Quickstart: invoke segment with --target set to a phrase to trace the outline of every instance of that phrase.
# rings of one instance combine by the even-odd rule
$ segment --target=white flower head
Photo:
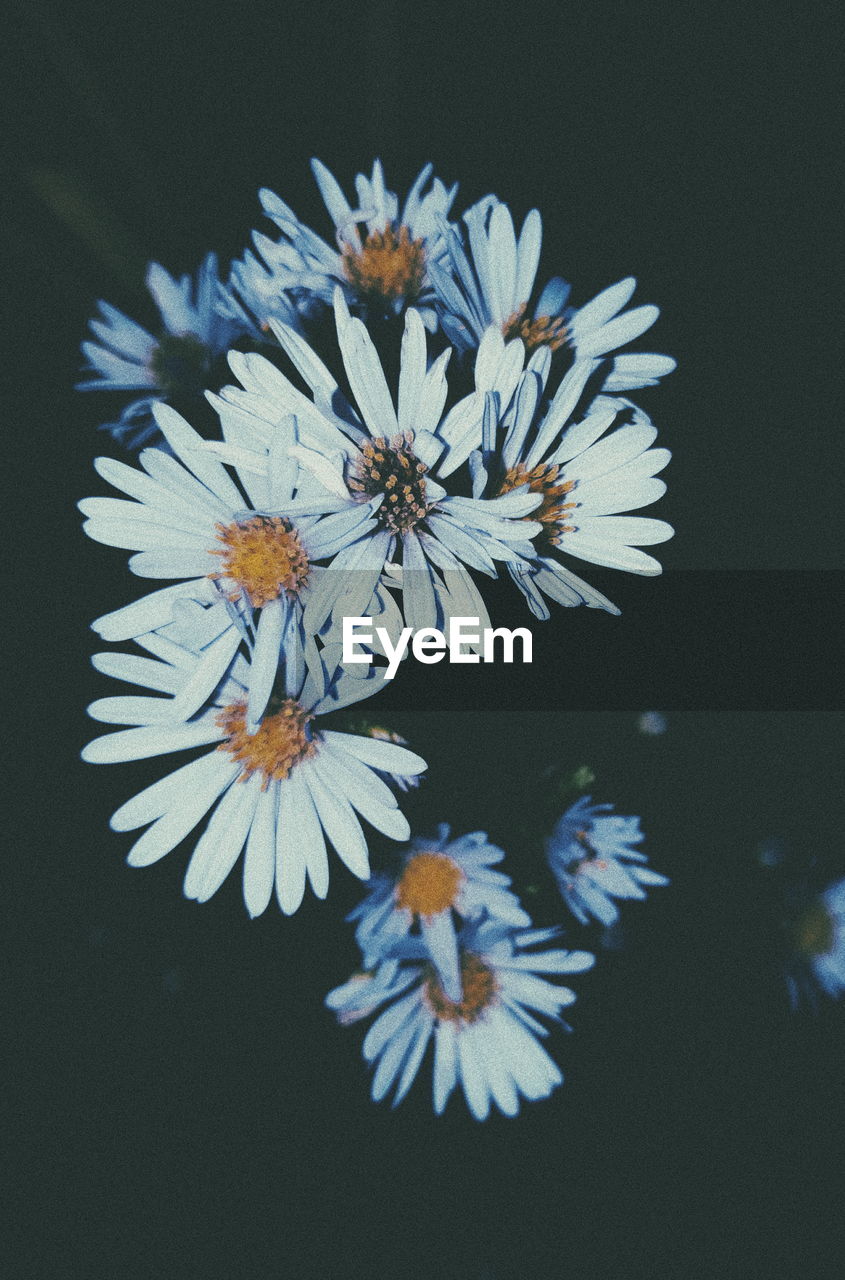
[[[369,976],[358,975],[329,994],[325,1001],[342,1022],[354,1021],[387,1004],[368,1031],[363,1047],[364,1058],[375,1065],[371,1096],[378,1102],[395,1086],[393,1106],[401,1102],[416,1077],[430,1041],[434,1039],[433,1098],[435,1112],[440,1115],[459,1080],[470,1111],[476,1120],[486,1120],[492,1103],[507,1117],[518,1114],[521,1096],[531,1101],[548,1096],[563,1080],[562,1073],[538,1041],[548,1033],[536,1013],[560,1022],[559,1011],[576,1000],[572,991],[541,976],[583,972],[595,962],[591,953],[558,949],[528,950],[553,938],[559,929],[515,930],[505,923],[488,921],[466,925],[458,936],[461,988],[459,1000],[448,996],[420,940],[408,939]]]
[[[93,626],[105,640],[118,641],[145,634],[171,622],[175,603],[191,598],[204,603],[225,599],[229,618],[215,645],[204,654],[202,669],[179,705],[184,719],[194,714],[223,677],[242,642],[252,650],[249,718],[255,725],[266,706],[282,650],[298,645],[318,671],[314,635],[303,627],[303,615],[325,569],[317,566],[359,540],[376,522],[365,506],[308,498],[309,474],[301,486],[297,460],[290,455],[297,439],[296,422],[290,415],[278,422],[267,453],[239,452],[248,462],[230,472],[201,437],[170,406],[157,405],[155,417],[173,454],[149,447],[140,454],[141,470],[104,457],[94,463],[99,474],[128,498],[88,498],[78,504],[86,517],[85,532],[97,541],[135,551],[129,562],[132,573],[156,579],[185,579],[94,621]],[[238,442],[244,434],[232,436],[233,423],[224,421],[224,431]]]
[[[356,939],[362,951],[365,967],[372,968],[398,940],[407,937],[416,924],[447,994],[454,1000],[460,997],[460,977],[455,919],[479,919],[485,912],[489,918],[517,927],[530,925],[530,920],[510,888],[510,876],[493,868],[504,856],[504,851],[488,841],[485,832],[474,832],[451,840],[449,825],[441,824],[437,838],[415,838],[401,856],[395,874],[374,875],[368,896],[349,914],[349,920],[357,920]]]
[[[138,447],[158,435],[151,410],[154,404],[173,395],[200,396],[209,386],[212,362],[244,335],[258,336],[254,325],[219,279],[217,255],[207,254],[194,279],[188,274],[176,280],[160,265],[152,262],[147,271],[146,284],[160,313],[161,329],[155,336],[105,301],[98,302],[100,316],[89,323],[97,340],[82,343],[82,351],[97,376],[78,383],[77,390],[145,391],[144,399],[132,401],[117,423],[105,425],[119,441]]]
[[[450,615],[478,617],[485,626],[486,611],[468,569],[496,576],[499,561],[528,567],[532,535],[542,527],[525,518],[540,499],[526,487],[491,500],[450,496],[434,477],[449,455],[449,445],[436,434],[442,423],[481,421],[485,398],[474,392],[442,417],[447,393],[445,370],[450,353],[446,351],[428,367],[425,329],[415,309],[406,312],[397,398],[395,405],[376,349],[364,323],[351,315],[340,289],[334,294],[337,331],[344,368],[357,409],[344,398],[332,374],[300,335],[280,323],[271,326],[312,393],[310,400],[264,357],[233,353],[229,360],[243,387],[224,387],[217,402],[268,428],[284,414],[295,414],[300,443],[293,452],[302,467],[322,489],[324,498],[344,502],[348,519],[371,519],[366,531],[338,554],[306,609],[305,626],[315,632],[343,598],[343,614],[366,617],[373,591],[385,573],[401,593],[406,624],[415,628],[440,626]]]
[[[547,858],[566,904],[580,922],[586,924],[591,915],[606,926],[614,924],[620,916],[614,899],[645,899],[644,886],[669,884],[669,879],[646,866],[647,856],[632,847],[644,840],[638,817],[615,815],[610,804],[592,804],[590,796],[584,796],[574,803],[559,820],[547,844]]]
[[[277,242],[257,232],[254,242],[258,257],[249,254],[240,273],[240,284],[254,295],[284,294],[307,314],[317,301],[330,306],[336,288],[341,287],[351,307],[368,316],[398,315],[407,304],[415,305],[429,329],[437,327],[430,274],[431,266],[444,252],[441,224],[447,217],[458,186],[447,189],[428,164],[422,169],[401,206],[397,196],[386,187],[381,161],[375,160],[371,176],[356,175],[356,203],[351,205],[334,176],[319,160],[312,160],[312,171],[334,227],[334,243],[328,243],[301,222],[289,206],[268,189],[261,192],[262,207],[283,234]],[[282,318],[277,311],[268,310],[261,319]]]
[[[551,400],[544,406],[543,397],[550,364],[547,352],[532,357],[508,400],[488,393],[487,411],[481,425],[453,444],[451,466],[469,457],[475,496],[494,497],[529,490],[540,500],[529,517],[542,526],[529,565],[515,564],[508,568],[536,617],[549,617],[545,596],[565,606],[584,604],[618,614],[617,607],[573,573],[559,557],[571,557],[644,576],[660,574],[661,564],[639,547],[666,541],[674,532],[666,521],[626,513],[658,501],[667,487],[657,476],[672,457],[666,448],[652,448],[658,433],[647,415],[627,399],[599,394],[580,415],[577,411],[596,361],[578,361],[563,378]],[[502,339],[491,330],[478,355],[502,349]]]
[[[816,992],[820,991],[833,998],[839,998],[845,990],[845,878],[830,884],[823,893],[809,902],[793,921],[790,933],[792,948],[790,970],[787,975],[787,983],[793,1007],[797,1006],[803,997],[812,1005]]]
[[[606,289],[579,310],[568,305],[570,285],[559,276],[549,280],[531,307],[542,242],[542,218],[535,208],[528,213],[518,237],[508,206],[489,194],[465,212],[466,243],[454,227],[442,227],[447,254],[431,267],[442,328],[460,350],[476,349],[492,324],[506,339],[519,338],[529,351],[544,350],[550,353],[564,347],[572,351],[575,359],[602,357],[606,359],[644,333],[658,319],[658,307],[646,305],[623,311],[635,290],[636,281],[629,277]],[[653,384],[676,366],[674,360],[661,354],[624,354],[615,356],[603,387],[609,392]]]
[[[325,897],[328,885],[327,839],[351,872],[361,880],[370,877],[367,841],[357,814],[394,840],[407,840],[409,828],[380,772],[420,773],[427,765],[418,755],[398,745],[326,729],[322,717],[371,695],[381,686],[378,674],[350,675],[339,667],[339,652],[332,646],[323,650],[324,678],[319,682],[295,663],[283,663],[283,679],[255,730],[248,723],[249,664],[239,656],[205,708],[187,723],[173,712],[183,690],[194,682],[202,665],[201,644],[220,622],[208,616],[206,636],[194,618],[185,630],[178,623],[136,640],[153,658],[117,653],[95,654],[94,663],[101,672],[169,696],[122,696],[99,699],[87,709],[94,719],[130,727],[92,740],[82,754],[91,764],[130,761],[206,746],[213,749],[145,789],[115,812],[110,823],[118,832],[148,827],[127,855],[131,866],[147,866],[173,850],[210,811],[211,817],[190,858],[184,885],[185,896],[204,902],[216,892],[244,851],[243,893],[252,917],[266,910],[275,889],[280,908],[289,915],[300,906],[307,876],[317,897]]]

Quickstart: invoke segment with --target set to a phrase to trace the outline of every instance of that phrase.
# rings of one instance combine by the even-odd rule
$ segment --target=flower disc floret
[[[473,953],[464,952],[461,958],[461,975],[462,995],[460,1001],[452,1001],[444,992],[436,971],[432,965],[427,967],[423,988],[423,997],[434,1015],[439,1021],[467,1024],[475,1023],[496,1000],[499,987],[494,971]]]
[[[527,314],[527,304],[523,304],[505,320],[502,326],[502,332],[507,342],[518,337],[523,343],[529,353],[542,346],[546,346],[554,352],[567,343],[568,330],[566,322],[561,316],[539,315],[531,319]]]
[[[541,464],[529,469],[523,462],[507,469],[499,487],[499,494],[503,495],[523,485],[528,485],[528,491],[542,495],[540,506],[530,513],[530,520],[543,523],[545,540],[552,545],[558,545],[561,534],[575,531],[575,526],[569,523],[571,513],[581,504],[564,500],[576,487],[573,480],[558,480],[563,467],[557,465]]]
[[[221,557],[221,568],[210,575],[213,579],[227,579],[235,582],[238,588],[246,594],[254,607],[261,607],[280,596],[285,591],[294,595],[306,584],[309,573],[309,561],[297,532],[290,520],[279,516],[255,515],[246,520],[216,526],[218,539],[224,547],[211,553]]]
[[[307,728],[313,717],[296,699],[288,698],[283,701],[278,709],[265,716],[255,733],[247,733],[247,704],[244,699],[225,706],[216,716],[217,724],[228,736],[218,749],[229,753],[242,767],[241,781],[256,773],[263,774],[262,790],[266,790],[270,782],[285,780],[297,764],[316,753],[318,744],[308,733]]]
[[[384,494],[384,500],[377,513],[377,520],[393,533],[402,533],[413,529],[426,517],[427,511],[425,476],[428,469],[412,450],[413,435],[399,433],[391,439],[378,437],[361,445],[361,457],[356,460],[348,487],[364,500]]]
[[[373,230],[367,236],[360,249],[349,244],[345,247],[342,256],[342,269],[345,277],[362,298],[391,304],[415,301],[422,290],[426,265],[425,242],[422,238],[413,239],[407,226],[401,226],[397,232],[391,225],[381,230]]]
[[[412,856],[407,863],[396,887],[396,903],[398,907],[406,909],[419,916],[428,917],[438,914],[454,906],[464,879],[464,874],[453,859],[440,852],[425,851]]]

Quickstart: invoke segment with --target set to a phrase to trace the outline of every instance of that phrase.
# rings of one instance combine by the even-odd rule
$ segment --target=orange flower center
[[[266,790],[271,781],[285,780],[297,763],[317,753],[317,742],[307,734],[307,726],[313,718],[294,698],[282,701],[278,709],[265,716],[254,734],[246,733],[246,701],[240,700],[226,706],[217,714],[217,724],[227,733],[227,740],[219,745],[218,750],[226,750],[242,767],[241,781],[257,772],[264,774],[262,790]]]
[[[440,852],[422,852],[412,856],[407,862],[396,888],[396,905],[421,916],[431,916],[441,913],[453,905],[464,879],[463,872],[453,859]]]
[[[827,954],[833,950],[835,939],[834,923],[831,916],[820,903],[816,903],[806,910],[795,923],[793,933],[796,950],[807,956]]]
[[[502,331],[506,340],[521,339],[529,353],[541,346],[548,346],[553,352],[564,345],[567,339],[567,323],[560,317],[540,316],[530,320],[526,314],[527,304],[523,304],[520,308],[509,316],[502,325]]]
[[[462,997],[460,1001],[452,1001],[444,993],[435,970],[431,965],[427,967],[423,988],[423,996],[435,1016],[442,1021],[474,1023],[496,999],[499,987],[493,970],[472,953],[466,952],[461,957]]]
[[[348,487],[363,500],[382,494],[386,497],[375,516],[381,524],[395,533],[411,530],[424,519],[427,513],[425,478],[427,467],[412,451],[413,434],[398,434],[390,440],[383,436],[367,442],[361,447],[361,454],[354,464]]]
[[[306,584],[309,573],[309,562],[297,532],[290,520],[280,516],[255,515],[242,522],[216,525],[218,539],[223,545],[222,549],[211,552],[221,557],[221,569],[208,575],[214,579],[227,579],[235,582],[239,591],[244,591],[254,607],[258,608],[279,597],[284,590],[294,595]],[[237,589],[232,598],[237,598]]]
[[[391,303],[415,300],[421,291],[425,273],[425,248],[423,239],[412,240],[408,227],[402,225],[397,233],[391,225],[381,231],[373,231],[368,234],[360,250],[349,245],[344,248],[341,261],[345,277],[361,297]]]
[[[546,538],[553,546],[558,544],[561,533],[574,532],[575,526],[567,523],[571,512],[580,505],[576,502],[565,502],[565,497],[575,489],[575,482],[570,480],[558,482],[561,466],[541,464],[529,470],[522,462],[507,469],[499,487],[499,495],[505,494],[527,482],[530,492],[542,494],[542,500],[538,508],[523,519],[540,522],[544,525]]]

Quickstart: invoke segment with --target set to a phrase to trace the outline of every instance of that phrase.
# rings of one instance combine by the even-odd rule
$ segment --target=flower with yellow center
[[[218,581],[232,580],[236,587],[229,597],[236,600],[241,591],[246,595],[254,607],[258,608],[280,597],[283,591],[295,596],[308,582],[310,564],[297,530],[289,519],[279,516],[255,515],[240,522],[215,526],[222,549],[211,552],[221,557],[220,569],[208,575]]]
[[[508,566],[508,571],[537,618],[549,618],[548,599],[570,608],[581,604],[619,614],[618,608],[569,569],[565,556],[638,574],[653,575],[662,572],[659,560],[639,549],[671,538],[674,529],[666,522],[632,513],[662,497],[667,485],[655,477],[672,456],[667,449],[651,448],[658,433],[647,416],[628,400],[601,395],[589,400],[589,384],[598,362],[581,359],[564,375],[550,401],[542,395],[550,367],[550,359],[533,357],[518,375],[496,420],[464,442],[464,450],[477,449],[484,464],[474,469],[474,496],[506,497],[525,491],[541,499],[527,518],[543,531],[523,564]],[[486,366],[498,347],[506,352],[503,336],[491,329],[478,358]]]
[[[415,854],[408,859],[396,885],[396,902],[398,907],[409,911],[416,916],[433,916],[454,906],[465,877],[459,866],[452,858],[441,852],[424,851]]]
[[[407,226],[399,227],[398,234],[391,225],[382,231],[373,231],[368,234],[360,247],[346,245],[341,258],[344,276],[361,299],[371,303],[381,303],[385,310],[394,308],[397,303],[411,303],[416,301],[422,289],[425,276],[425,241],[421,238],[413,240]]]
[[[224,707],[217,715],[217,723],[227,736],[218,748],[229,753],[242,768],[241,781],[257,773],[262,777],[261,790],[266,791],[271,781],[281,781],[288,778],[295,765],[315,754],[319,744],[308,732],[308,727],[313,718],[295,699],[288,698],[275,710],[269,710],[254,733],[247,733],[246,703],[240,700]]]
[[[547,1096],[563,1080],[560,1071],[539,1043],[536,1014],[553,1017],[575,1000],[574,992],[546,978],[587,970],[595,962],[591,953],[538,948],[560,933],[554,928],[520,932],[499,921],[465,924],[458,939],[460,988],[454,997],[444,988],[439,970],[430,963],[422,940],[407,938],[389,945],[381,962],[367,973],[357,975],[328,994],[325,1001],[344,1025],[385,1006],[366,1034],[363,1047],[364,1058],[375,1065],[371,1096],[378,1102],[395,1086],[394,1106],[402,1100],[416,1076],[430,1040],[434,1040],[433,1097],[435,1111],[440,1114],[459,1080],[471,1112],[478,1121],[487,1118],[492,1103],[508,1116],[518,1113],[521,1097],[533,1100]]]
[[[458,187],[447,189],[426,164],[402,204],[386,186],[381,163],[376,159],[370,175],[355,175],[356,203],[352,206],[335,178],[316,158],[311,167],[334,227],[334,243],[327,242],[303,225],[287,204],[269,190],[261,193],[264,210],[282,232],[278,243],[259,236],[255,244],[264,262],[247,259],[239,273],[241,286],[259,300],[281,294],[307,300],[306,306],[317,301],[330,305],[338,284],[354,312],[374,319],[399,315],[410,303],[420,309],[430,330],[437,326],[430,267],[446,254],[442,228]]]
[[[384,585],[401,591],[404,620],[414,628],[440,626],[459,610],[464,616],[477,598],[483,616],[483,604],[468,569],[497,576],[497,562],[525,564],[521,556],[531,554],[530,540],[544,526],[524,519],[538,503],[536,494],[522,490],[488,499],[451,495],[433,476],[435,466],[440,474],[452,447],[437,435],[442,420],[472,430],[474,419],[483,415],[483,397],[468,395],[443,416],[448,390],[445,374],[450,349],[429,363],[425,325],[416,308],[406,310],[397,393],[393,396],[376,345],[362,320],[353,315],[340,288],[334,298],[338,341],[351,396],[344,400],[332,373],[290,328],[274,326],[280,343],[310,386],[314,401],[304,406],[302,392],[261,357],[232,363],[246,391],[228,390],[231,403],[269,422],[273,415],[266,398],[266,385],[276,385],[280,400],[301,405],[302,443],[295,451],[297,461],[336,502],[349,506],[327,518],[326,524],[349,520],[370,521],[366,530],[355,524],[355,536],[340,550],[305,606],[304,625],[308,634],[319,634],[331,612],[370,617],[374,594]]]
[[[517,337],[521,340],[529,353],[544,345],[555,352],[567,342],[567,328],[565,320],[561,316],[539,315],[532,319],[527,316],[527,304],[524,303],[502,323],[502,332],[507,342]]]
[[[653,384],[675,367],[674,359],[655,353],[615,353],[641,336],[657,320],[658,308],[649,304],[624,311],[637,283],[631,276],[608,287],[579,309],[569,306],[570,285],[560,276],[553,276],[542,289],[532,310],[528,302],[534,295],[542,241],[542,222],[538,209],[530,210],[518,235],[508,207],[491,194],[476,203],[462,216],[467,231],[464,239],[453,229],[445,239],[445,255],[431,269],[441,326],[460,350],[479,349],[491,328],[509,340],[520,339],[529,354],[541,349],[553,354],[566,346],[576,360],[614,357],[602,375],[602,389],[613,393]]]
[[[254,730],[274,689],[282,650],[303,654],[311,669],[321,670],[313,634],[307,634],[301,620],[319,561],[327,566],[375,525],[371,509],[363,503],[328,515],[321,494],[313,509],[300,500],[299,473],[288,452],[298,440],[293,419],[276,424],[267,453],[236,451],[232,474],[218,458],[233,456],[220,444],[218,454],[169,406],[159,405],[154,416],[173,453],[146,450],[142,472],[105,457],[94,464],[101,475],[133,500],[91,497],[79,505],[88,518],[84,530],[96,540],[137,551],[129,563],[134,573],[155,578],[184,579],[92,624],[106,640],[124,640],[170,625],[176,607],[193,600],[204,606],[224,598],[230,603],[204,652],[204,674],[185,694],[177,709],[186,720],[197,711],[221,681],[242,644],[251,648],[248,720]],[[244,510],[245,493],[267,503],[264,510]],[[284,513],[296,509],[295,520]]]
[[[493,1004],[498,992],[498,984],[493,969],[474,954],[464,951],[460,959],[461,993],[459,1000],[451,1000],[443,989],[435,969],[431,965],[423,984],[423,997],[438,1020],[468,1024],[475,1022]]]
[[[167,712],[196,680],[204,662],[202,619],[194,624],[194,641],[187,622],[176,645],[167,633],[151,637],[149,649],[160,661],[116,653],[98,656],[95,665],[120,679],[145,679],[151,688],[171,696],[107,697],[91,705],[89,714],[110,724],[130,726],[93,740],[82,754],[91,763],[127,761],[205,746],[208,750],[122,805],[111,821],[119,832],[147,828],[128,852],[131,866],[145,866],[167,855],[208,816],[190,860],[183,888],[187,897],[204,902],[217,891],[244,851],[243,892],[248,911],[254,916],[266,910],[274,891],[281,909],[289,915],[299,907],[308,879],[317,897],[325,897],[329,881],[328,841],[354,876],[369,878],[368,843],[358,815],[393,840],[407,840],[410,828],[381,772],[420,773],[426,762],[397,744],[324,728],[322,716],[379,687],[371,677],[347,676],[341,667],[327,670],[327,686],[321,694],[301,668],[282,663],[283,696],[274,696],[256,727],[249,724],[247,691],[251,678],[243,660],[235,665],[209,708],[182,724]],[[225,615],[227,607],[220,601],[212,608]]]
[[[438,839],[417,839],[403,856],[393,876],[383,874],[374,876],[367,897],[348,917],[358,921],[356,937],[368,968],[379,962],[386,946],[418,929],[447,996],[454,1001],[460,999],[460,975],[456,936],[455,919],[475,919],[485,915],[517,927],[530,922],[510,888],[510,877],[493,868],[504,856],[503,850],[488,842],[485,832],[475,832],[450,840],[450,828],[444,824],[439,828]]]
[[[569,522],[573,511],[579,506],[578,502],[565,500],[575,487],[574,480],[559,481],[560,467],[555,465],[540,464],[530,469],[523,463],[507,468],[499,485],[499,494],[505,494],[527,483],[530,492],[541,494],[541,504],[532,512],[530,518],[543,524],[543,535],[549,544],[556,546],[562,533],[575,531],[575,526]]]

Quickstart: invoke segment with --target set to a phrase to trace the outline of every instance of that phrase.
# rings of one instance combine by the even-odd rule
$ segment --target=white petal
[[[95,739],[82,750],[82,759],[90,763],[105,763],[126,762],[186,749],[218,741],[225,736],[213,719],[204,719],[194,724],[164,727],[133,728]]]
[[[185,838],[212,806],[223,791],[232,784],[239,771],[237,767],[226,767],[224,761],[219,770],[209,775],[202,786],[193,787],[187,794],[183,794],[176,804],[153,823],[132,847],[127,857],[129,865],[137,867],[149,865],[164,856]]]
[[[184,884],[185,896],[201,902],[207,901],[217,890],[228,875],[241,853],[256,807],[263,775],[257,772],[244,781],[233,784],[222,798],[195,850],[188,867]]]
[[[385,741],[332,731],[324,731],[325,738],[344,751],[374,768],[385,772],[403,775],[416,775],[426,770],[427,764],[421,757],[403,747]]]
[[[277,794],[275,880],[277,899],[284,914],[293,914],[301,904],[305,888],[306,860],[315,837],[313,807],[301,777],[301,769],[295,768],[289,777],[278,784]],[[323,840],[317,823],[317,840]]]
[[[277,800],[276,789],[271,787],[259,793],[254,816],[247,840],[243,871],[243,891],[245,904],[252,919],[262,914],[269,904],[272,895],[275,875],[276,821],[276,810]]]
[[[257,726],[269,700],[278,672],[282,637],[285,620],[285,611],[282,600],[277,598],[264,606],[259,619],[250,675],[247,714],[247,731],[252,732]]]

